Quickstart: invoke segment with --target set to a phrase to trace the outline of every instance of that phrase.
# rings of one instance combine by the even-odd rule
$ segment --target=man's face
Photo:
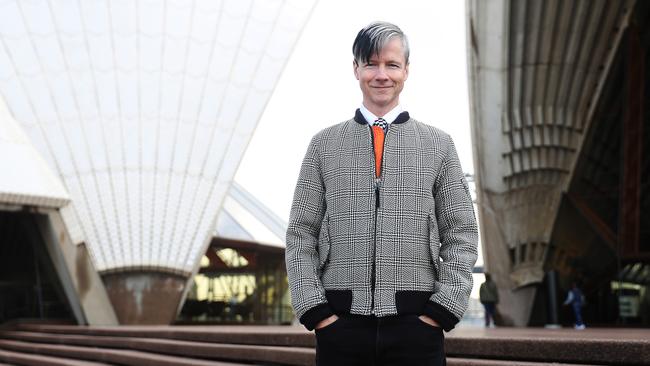
[[[408,76],[408,64],[406,64],[402,41],[396,37],[389,41],[379,53],[371,57],[368,63],[360,62],[361,63],[354,62],[354,74],[359,81],[363,96],[363,100],[364,106],[372,112],[381,116],[389,111],[398,104],[401,91]]]

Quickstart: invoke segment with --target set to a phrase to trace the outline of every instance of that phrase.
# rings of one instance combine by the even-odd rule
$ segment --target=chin
[[[374,104],[380,106],[386,106],[392,103],[393,101],[393,99],[389,98],[377,98],[373,100]]]
[[[382,101],[384,102],[389,101],[394,99],[392,95],[381,93],[379,93],[373,96],[375,97],[373,98],[372,99],[378,102]]]

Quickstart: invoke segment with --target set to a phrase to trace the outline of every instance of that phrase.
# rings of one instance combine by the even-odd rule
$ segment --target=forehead
[[[376,61],[381,60],[385,60],[396,61],[404,63],[405,61],[405,54],[403,44],[401,38],[395,37],[388,41],[385,46],[378,51],[378,53],[371,55],[370,60]]]

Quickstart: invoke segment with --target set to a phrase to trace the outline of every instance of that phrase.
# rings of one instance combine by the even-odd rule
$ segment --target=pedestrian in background
[[[496,310],[496,304],[498,304],[499,300],[498,290],[494,281],[493,282],[490,273],[485,273],[485,282],[481,284],[479,293],[479,297],[480,301],[484,307],[485,311],[485,326],[488,327],[494,328],[495,326],[494,318]]]
[[[572,307],[575,319],[575,324],[574,328],[578,330],[582,330],[586,328],[585,324],[583,322],[582,316],[581,312],[585,302],[584,300],[584,296],[577,283],[575,280],[572,284],[572,288],[568,291],[566,300],[563,305],[569,305]]]

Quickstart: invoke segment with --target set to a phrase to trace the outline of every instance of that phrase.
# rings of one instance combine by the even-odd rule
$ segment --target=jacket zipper
[[[382,148],[382,155],[380,167],[381,174],[378,178],[376,175],[376,171],[374,171],[375,205],[374,225],[373,236],[372,258],[371,275],[371,313],[374,312],[374,303],[375,297],[374,297],[376,274],[376,254],[377,232],[377,223],[378,211],[380,207],[380,190],[384,169],[383,169],[385,158],[385,149],[388,132],[391,129],[389,124],[384,139],[384,145]],[[371,138],[371,147],[373,159],[373,167],[376,167],[376,161],[374,151],[374,135],[372,132],[372,128],[368,124]]]
[[[375,178],[375,195],[376,199],[374,220],[373,241],[372,255],[371,278],[371,313],[375,312],[374,311],[374,297],[375,285],[376,273],[375,275],[376,267],[376,255],[377,233],[377,222],[378,210],[380,205],[379,200],[379,188],[380,178]]]

